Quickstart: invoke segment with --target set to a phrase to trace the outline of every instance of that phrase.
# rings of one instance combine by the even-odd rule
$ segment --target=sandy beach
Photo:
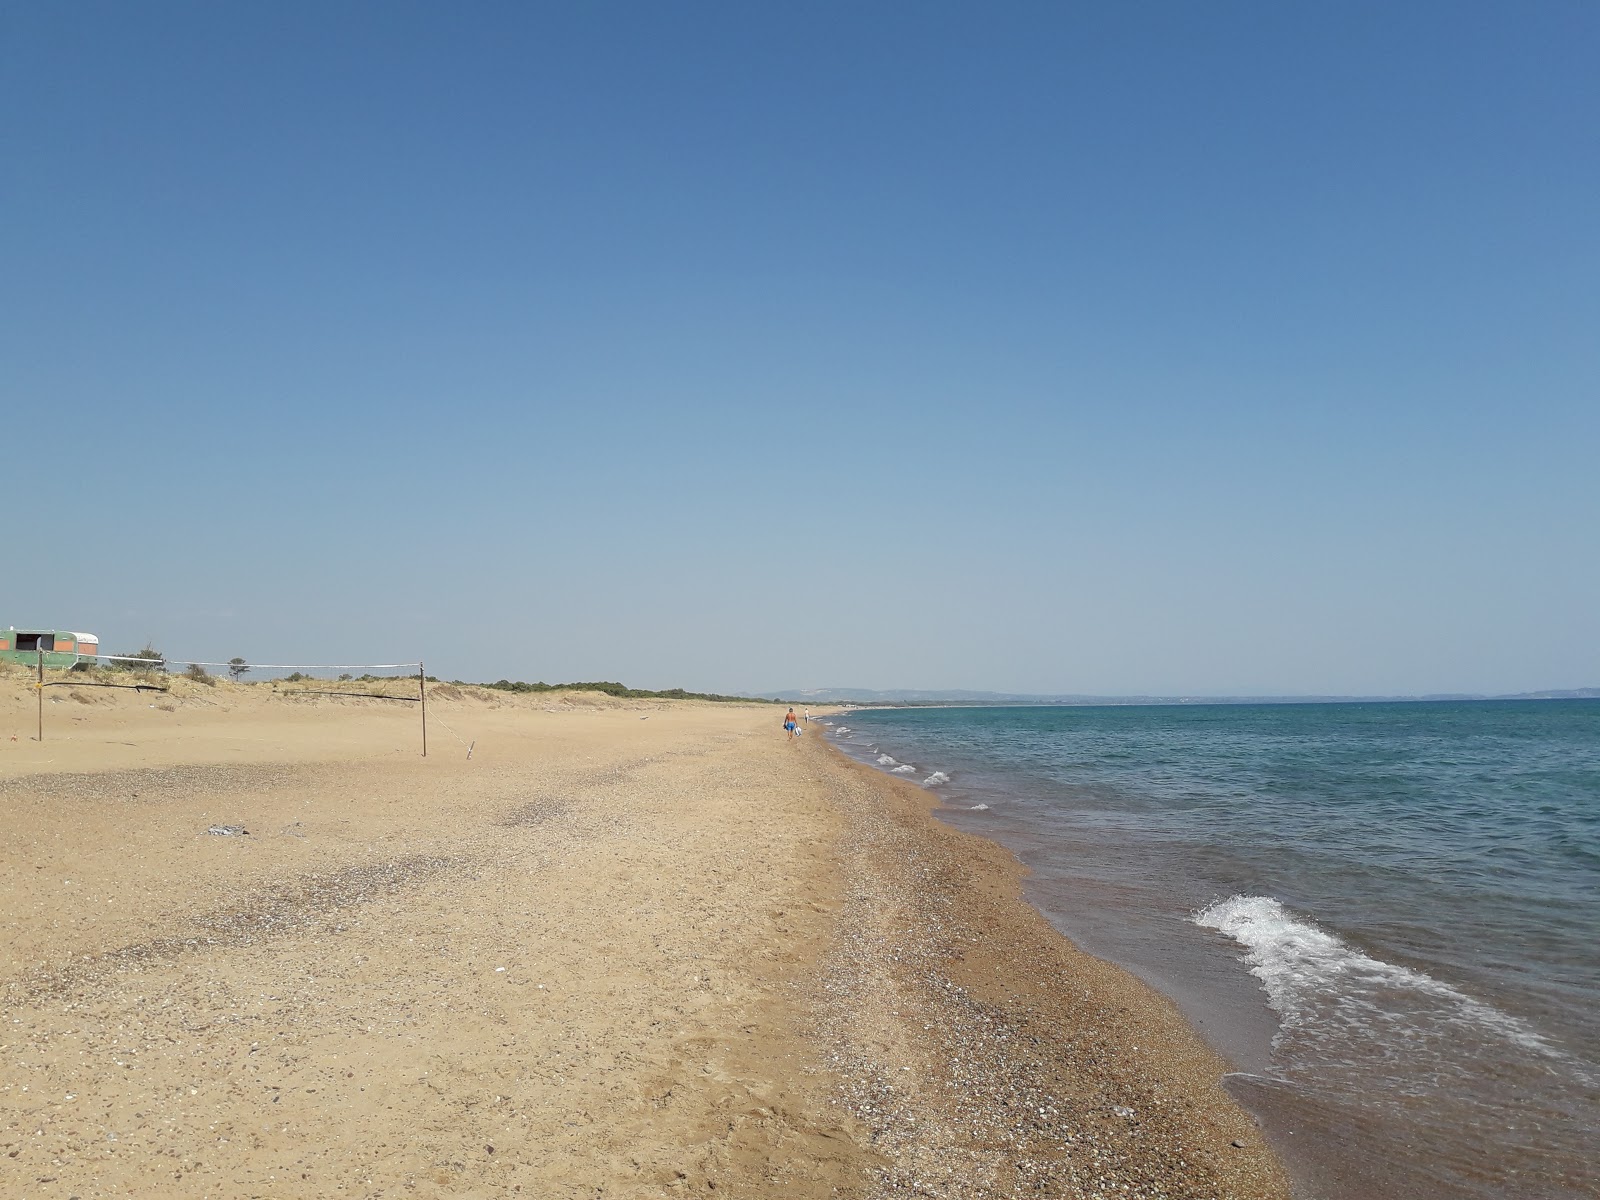
[[[787,741],[777,708],[555,693],[524,697],[446,685],[429,691],[429,755],[421,757],[416,706],[175,680],[165,694],[63,687],[47,690],[44,741],[35,741],[38,697],[22,671],[0,675],[0,898],[5,916],[0,952],[0,1195],[23,1197],[598,1196],[1287,1197],[1289,1186],[1256,1127],[1219,1086],[1224,1068],[1164,999],[1124,972],[1079,952],[1020,899],[1020,870],[1007,852],[938,823],[926,792],[852,763],[812,734]]]

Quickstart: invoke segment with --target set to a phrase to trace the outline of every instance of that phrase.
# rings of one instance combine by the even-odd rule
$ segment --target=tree
[[[115,660],[112,665],[119,668],[135,671],[145,671],[164,672],[166,668],[165,655],[148,644],[142,650],[118,656],[114,656]]]
[[[241,657],[236,656],[228,661],[227,668],[230,676],[236,683],[251,669],[246,661]]]

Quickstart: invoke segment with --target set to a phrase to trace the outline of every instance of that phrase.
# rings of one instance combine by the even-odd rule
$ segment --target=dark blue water
[[[862,710],[835,719],[830,736],[848,752],[938,792],[952,822],[1010,845],[1033,871],[1030,898],[1072,938],[1166,989],[1238,1069],[1229,1086],[1260,1115],[1309,1196],[1568,1197],[1600,1195],[1600,1015],[1600,701]]]

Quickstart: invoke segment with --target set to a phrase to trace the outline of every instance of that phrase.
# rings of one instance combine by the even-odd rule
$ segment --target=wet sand
[[[1020,900],[1020,871],[1006,852],[935,822],[921,790],[851,763],[814,736],[785,740],[778,709],[439,689],[430,694],[429,756],[420,757],[415,706],[177,683],[167,695],[51,688],[43,743],[35,742],[36,694],[11,673],[0,678],[0,903],[6,916],[0,941],[0,1194],[23,1196],[1002,1196],[1280,1197],[1288,1186],[1253,1124],[1219,1087],[1223,1067],[1161,997],[1123,972],[1078,952]]]

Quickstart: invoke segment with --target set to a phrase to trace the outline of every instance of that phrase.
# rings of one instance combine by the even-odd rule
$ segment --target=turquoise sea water
[[[939,793],[947,820],[1011,846],[1031,869],[1030,898],[1069,936],[1165,989],[1235,1066],[1228,1086],[1259,1115],[1309,1197],[1571,1197],[1600,1195],[1600,1014],[1600,701],[861,710],[834,719],[828,735],[845,751]]]

